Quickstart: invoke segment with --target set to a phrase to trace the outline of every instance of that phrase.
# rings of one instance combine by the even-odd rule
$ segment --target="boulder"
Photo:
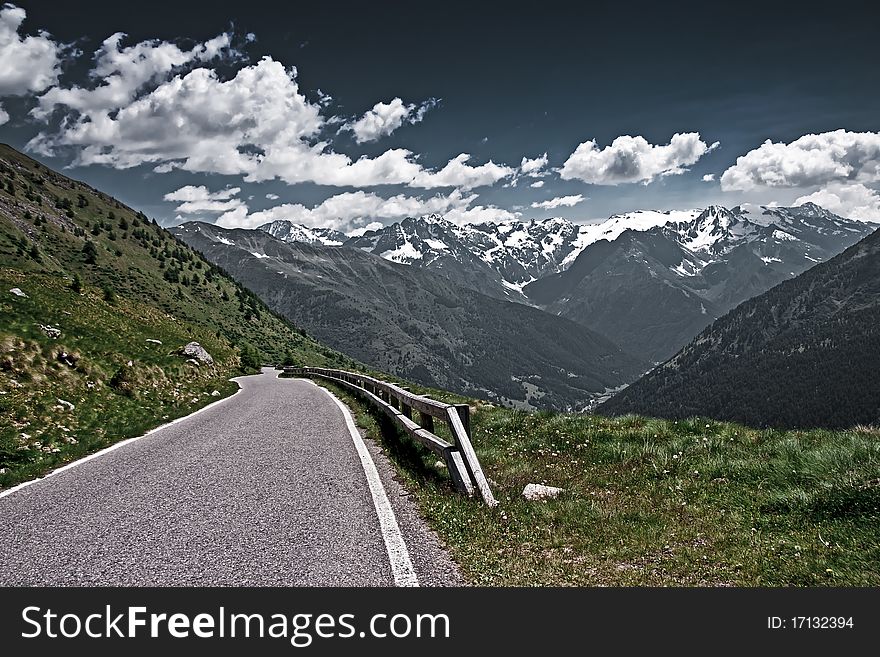
[[[57,360],[71,368],[75,368],[80,357],[78,354],[73,353],[69,353],[65,351],[60,351],[57,356]]]
[[[186,356],[188,356],[200,362],[212,365],[214,361],[211,355],[197,342],[192,341],[183,347],[181,353]]]
[[[23,292],[20,288],[16,287],[13,288],[9,290],[9,292],[14,295],[18,297],[25,298],[29,298],[27,294]]]
[[[531,483],[530,483],[525,486],[522,494],[525,499],[531,501],[538,501],[548,499],[555,499],[563,492],[562,488]]]

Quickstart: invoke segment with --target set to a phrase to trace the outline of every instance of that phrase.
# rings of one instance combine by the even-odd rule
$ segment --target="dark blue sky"
[[[477,3],[306,3],[248,2],[53,3],[17,1],[28,12],[20,36],[46,29],[58,43],[74,44],[83,55],[74,59],[68,50],[59,85],[98,85],[101,79],[87,79],[93,53],[108,35],[127,32],[126,46],[151,38],[187,47],[231,31],[248,60],[210,62],[223,80],[266,56],[298,71],[299,90],[314,103],[319,89],[333,97],[324,118],[357,119],[376,104],[400,97],[405,104],[440,99],[419,124],[403,126],[376,142],[357,144],[351,131],[323,130],[328,149],[351,157],[377,157],[389,149],[406,148],[423,168],[437,170],[461,153],[472,154],[471,166],[491,161],[515,168],[523,157],[549,156],[544,178],[522,178],[514,188],[507,177],[468,192],[479,196],[471,203],[522,213],[523,218],[556,215],[587,221],[634,208],[687,208],[713,203],[788,202],[837,184],[857,182],[876,191],[876,181],[864,174],[745,189],[721,189],[719,178],[737,159],[767,141],[790,143],[806,134],[840,130],[875,134],[880,128],[880,40],[876,39],[877,12],[870,3],[825,3],[821,7],[767,2],[721,7],[716,3],[533,3],[522,7]],[[68,172],[163,220],[174,219],[176,203],[161,198],[184,185],[204,185],[210,192],[237,185],[251,212],[282,203],[300,203],[309,208],[329,197],[358,189],[386,198],[396,194],[424,198],[450,192],[450,188],[415,189],[402,184],[343,186],[274,180],[246,184],[240,173],[190,172],[153,173],[154,163],[124,169],[96,164],[71,168]],[[706,145],[720,144],[684,166],[686,170],[613,185],[562,178],[557,171],[581,143],[594,139],[600,151],[621,135],[642,136],[652,147],[668,144],[674,133],[698,133]],[[36,94],[0,99],[11,120],[0,127],[0,139],[20,148],[47,126],[26,117]],[[551,209],[532,208],[530,204],[579,194],[588,200]],[[77,149],[64,148],[46,163],[58,167],[71,164]],[[169,73],[165,79],[191,71],[186,67]],[[148,93],[162,81],[157,80],[139,93]],[[257,38],[244,46],[248,32]],[[55,112],[54,126],[65,113]]]

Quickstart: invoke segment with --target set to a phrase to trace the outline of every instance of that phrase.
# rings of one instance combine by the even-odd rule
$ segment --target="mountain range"
[[[574,321],[604,335],[639,359],[656,363],[669,358],[703,328],[741,302],[837,254],[872,231],[869,224],[840,217],[810,202],[797,207],[727,208],[719,206],[676,212],[641,211],[616,215],[599,224],[580,225],[561,219],[456,225],[436,215],[409,219],[347,239],[336,231],[306,228],[280,220],[260,228],[286,242],[301,242],[359,249],[390,261],[435,272],[454,283],[492,297],[527,304]]]
[[[600,406],[598,411],[609,414],[638,413],[670,418],[701,416],[737,421],[753,426],[792,428],[830,427],[843,429],[857,424],[876,425],[880,420],[880,231],[876,231],[839,255],[747,301],[703,331],[678,354]]]
[[[272,308],[323,342],[371,366],[423,384],[527,408],[582,409],[598,397],[630,381],[648,369],[648,364],[622,351],[616,344],[582,325],[527,305],[491,296],[455,282],[435,270],[400,264],[361,249],[282,241],[263,230],[228,229],[192,221],[170,229],[173,234],[233,276]]]

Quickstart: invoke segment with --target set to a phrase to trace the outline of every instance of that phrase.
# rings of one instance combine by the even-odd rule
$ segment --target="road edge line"
[[[40,477],[23,482],[0,493],[0,499],[10,495],[31,485],[38,483],[56,475],[104,455],[188,419],[233,398],[241,392],[244,388],[236,381],[229,379],[238,385],[238,390],[229,396],[211,403],[191,413],[156,427],[139,436],[124,439],[96,452],[85,456],[53,470]]]
[[[341,410],[350,434],[360,458],[361,464],[365,473],[389,559],[395,586],[402,587],[416,587],[420,586],[405,542],[386,492],[374,462],[353,419],[350,409],[334,394],[329,390],[308,379],[302,379],[311,383],[328,395]]]

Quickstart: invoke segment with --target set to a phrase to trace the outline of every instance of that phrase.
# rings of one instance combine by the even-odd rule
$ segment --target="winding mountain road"
[[[235,379],[242,389],[236,394],[186,418],[0,496],[0,585],[324,586],[462,585],[460,574],[394,478],[392,468],[376,446],[362,441],[346,411],[327,391],[304,379],[281,379],[268,367],[262,374]]]

